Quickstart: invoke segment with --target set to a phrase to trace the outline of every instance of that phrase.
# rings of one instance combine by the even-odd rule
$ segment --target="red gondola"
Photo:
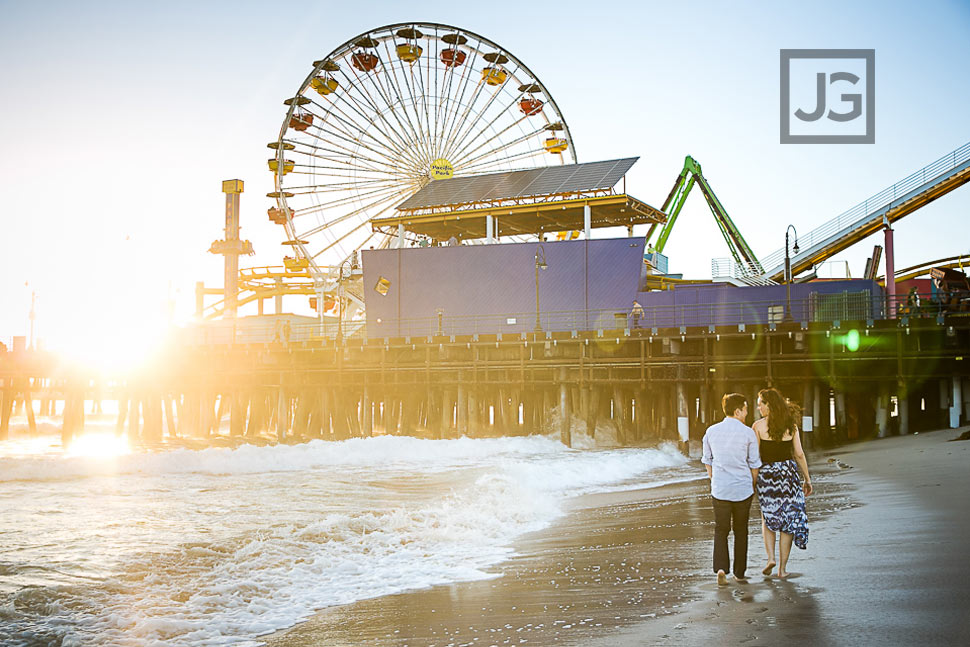
[[[351,56],[352,65],[361,72],[370,72],[374,70],[379,63],[379,59],[377,55],[363,51],[359,51]]]
[[[462,65],[466,59],[467,55],[464,51],[456,48],[448,48],[440,51],[440,58],[443,64],[448,67],[457,67]]]
[[[533,97],[525,97],[519,103],[520,111],[527,116],[532,116],[538,114],[542,111],[543,102],[540,100]]]

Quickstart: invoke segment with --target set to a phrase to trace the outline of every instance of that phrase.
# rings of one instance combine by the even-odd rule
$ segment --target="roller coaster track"
[[[895,273],[895,282],[899,282],[923,276],[929,274],[930,270],[936,268],[946,268],[964,270],[970,267],[970,255],[960,255],[921,263],[901,270]],[[884,284],[885,276],[880,276],[877,280]]]
[[[904,217],[970,181],[970,143],[967,143],[845,212],[798,239],[800,252],[791,258],[793,276],[818,264],[880,230],[886,225]],[[761,258],[762,266],[767,269],[763,276],[777,282],[783,279],[785,250],[781,249]]]

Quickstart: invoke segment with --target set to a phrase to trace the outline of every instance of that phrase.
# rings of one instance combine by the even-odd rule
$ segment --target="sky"
[[[243,267],[281,264],[283,231],[266,218],[273,178],[266,167],[266,143],[276,139],[285,113],[284,99],[293,95],[317,61],[348,39],[382,25],[413,20],[453,24],[492,39],[530,67],[549,90],[567,120],[580,162],[640,156],[627,178],[627,192],[659,208],[688,155],[700,161],[710,185],[759,257],[781,248],[788,224],[805,233],[970,140],[968,61],[970,57],[970,2],[817,2],[805,5],[752,2],[521,3],[515,2],[411,4],[375,1],[366,4],[326,2],[65,2],[25,3],[0,0],[0,264],[0,342],[27,333],[31,294],[36,294],[36,334],[50,348],[100,353],[108,346],[131,353],[162,333],[170,321],[187,322],[195,310],[195,282],[221,287],[223,258],[206,253],[210,243],[223,235],[222,179],[243,178],[242,237],[252,241],[257,254],[240,259]],[[791,48],[875,49],[875,144],[780,144],[779,139],[779,50]],[[969,252],[970,187],[963,187],[896,224],[896,268]],[[711,258],[729,256],[700,193],[690,198],[666,247],[671,271],[701,279],[711,278]],[[819,273],[859,276],[879,235],[857,245]],[[286,308],[309,315],[306,298],[294,299]]]

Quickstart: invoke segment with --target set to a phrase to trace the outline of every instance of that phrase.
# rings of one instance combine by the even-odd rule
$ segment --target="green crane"
[[[675,182],[661,209],[667,216],[667,220],[660,232],[654,248],[658,252],[662,252],[679,214],[695,182],[700,188],[735,261],[752,271],[761,274],[765,273],[762,266],[703,176],[700,164],[691,157],[687,156],[682,170]],[[648,246],[658,224],[652,224],[646,236]]]

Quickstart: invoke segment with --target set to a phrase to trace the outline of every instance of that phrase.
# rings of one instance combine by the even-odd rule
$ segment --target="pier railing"
[[[845,291],[832,294],[811,293],[807,298],[792,299],[790,304],[784,299],[696,304],[688,303],[643,307],[642,314],[628,308],[570,311],[540,311],[537,331],[535,311],[471,316],[442,312],[437,317],[341,322],[334,320],[294,325],[281,336],[279,327],[267,326],[262,328],[230,327],[186,329],[184,342],[190,344],[257,344],[335,340],[399,338],[425,339],[429,337],[467,335],[500,335],[508,339],[536,333],[555,332],[628,334],[636,329],[650,333],[690,328],[735,326],[739,327],[780,325],[784,322],[838,324],[844,321],[873,321],[887,318],[887,298],[881,294]],[[970,317],[970,302],[943,305],[931,294],[909,294],[896,297],[897,317],[937,317],[941,315],[964,314]]]

